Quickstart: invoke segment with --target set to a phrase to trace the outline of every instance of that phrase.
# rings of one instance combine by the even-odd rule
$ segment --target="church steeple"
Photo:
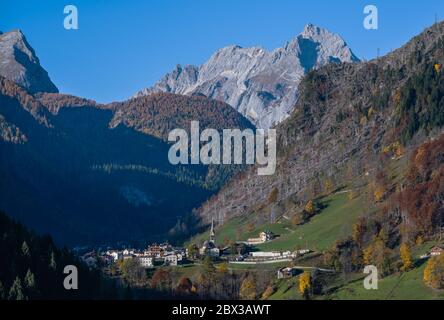
[[[215,242],[215,238],[214,223],[214,219],[212,219],[210,234],[210,242],[214,242],[213,243]]]

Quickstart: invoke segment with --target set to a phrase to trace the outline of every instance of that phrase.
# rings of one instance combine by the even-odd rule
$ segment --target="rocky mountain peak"
[[[278,48],[270,52],[260,47],[244,48],[238,45],[230,45],[216,51],[207,62],[199,66],[189,66],[183,70],[177,68],[165,76],[151,88],[144,89],[136,93],[134,98],[159,92],[167,92],[191,95],[203,95],[227,103],[249,119],[259,128],[270,128],[288,117],[292,110],[298,97],[298,85],[305,74],[311,70],[330,63],[355,62],[359,61],[345,42],[340,36],[312,24],[307,24],[301,34],[285,44],[282,48]]]
[[[14,30],[4,33],[0,33],[0,75],[16,83],[27,90],[31,93],[40,92],[49,92],[54,93],[59,91],[49,78],[49,77],[47,72],[40,66],[40,62],[32,47],[29,44],[25,36],[21,30]]]
[[[309,23],[304,26],[304,30],[303,31],[300,35],[305,38],[314,38],[321,35],[322,34],[333,34],[331,33],[327,30],[317,26],[311,23]]]

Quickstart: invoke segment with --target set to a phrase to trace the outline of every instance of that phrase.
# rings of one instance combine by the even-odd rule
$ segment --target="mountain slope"
[[[187,215],[213,192],[231,175],[234,168],[194,166],[174,166],[169,163],[168,156],[169,144],[165,142],[165,134],[169,128],[180,124],[167,120],[172,114],[164,111],[174,107],[174,114],[185,128],[191,126],[186,120],[190,110],[201,110],[198,117],[192,116],[193,120],[201,120],[203,125],[218,125],[225,128],[252,127],[250,123],[231,108],[202,97],[189,97],[166,94],[147,99],[142,98],[119,104],[107,105],[98,105],[91,101],[66,95],[48,94],[30,95],[25,90],[6,79],[0,78],[0,203],[0,208],[40,232],[50,232],[57,241],[71,244],[92,243],[123,240],[163,240],[169,230],[182,220],[182,228],[178,231],[188,232],[184,228]],[[151,112],[157,116],[149,121]],[[125,107],[125,113],[119,113],[121,107]],[[130,122],[134,118],[139,119],[137,123]]]
[[[252,124],[228,105],[203,97],[182,96],[165,93],[107,105],[98,104],[94,101],[59,93],[39,63],[34,51],[20,31],[11,31],[0,36],[0,208],[40,232],[52,234],[57,241],[71,245],[104,243],[122,240],[163,240],[176,225],[172,238],[191,231],[193,224],[187,219],[192,210],[219,188],[233,174],[242,166],[172,166],[167,157],[170,146],[166,136],[170,130],[177,128],[189,129],[191,120],[201,121],[201,128],[255,128]]]
[[[58,90],[49,78],[48,74],[40,65],[39,60],[31,46],[28,43],[23,33],[19,30],[15,30],[2,34],[0,31],[0,75],[16,83],[27,90],[31,93],[42,92],[58,92]]]
[[[388,153],[420,144],[428,137],[438,134],[444,124],[443,110],[444,102],[444,76],[442,72],[444,61],[444,23],[439,23],[428,29],[404,46],[385,57],[365,63],[336,65],[332,64],[311,72],[305,77],[300,86],[300,97],[291,116],[277,127],[279,152],[276,174],[268,177],[257,176],[254,167],[230,182],[215,196],[198,210],[206,222],[214,218],[218,221],[225,221],[230,217],[248,215],[267,220],[272,213],[276,216],[291,216],[296,208],[332,188],[341,186],[358,177],[373,176],[385,163],[381,159]],[[269,194],[277,194],[275,203],[269,204]],[[249,190],[248,194],[241,190]]]
[[[308,24],[300,35],[288,42],[282,47],[269,52],[259,47],[247,48],[242,48],[238,46],[231,46],[220,49],[205,63],[201,67],[191,66],[177,66],[175,70],[168,74],[152,87],[138,92],[135,97],[161,92],[167,92],[191,95],[204,95],[208,97],[226,102],[254,123],[258,128],[268,128],[280,122],[290,114],[298,96],[298,85],[305,73],[329,63],[354,62],[359,61],[341,37],[324,29]]]
[[[190,121],[199,121],[201,130],[208,128],[220,130],[227,128],[255,128],[250,122],[228,105],[222,102],[205,98],[201,96],[187,96],[168,93],[158,93],[108,105],[107,108],[113,109],[114,115],[110,125],[113,127],[123,124],[144,133],[152,135],[164,140],[168,140],[168,134],[172,129],[180,128],[190,132]]]

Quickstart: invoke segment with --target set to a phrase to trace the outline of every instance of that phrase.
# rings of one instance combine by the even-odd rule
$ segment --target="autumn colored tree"
[[[279,191],[277,187],[275,187],[270,193],[268,197],[268,202],[269,204],[273,204],[277,202],[278,197],[279,193]]]
[[[224,262],[220,264],[218,268],[218,272],[224,274],[228,273],[229,269],[228,268],[228,264],[225,262]]]
[[[275,292],[276,291],[274,286],[270,285],[270,287],[269,285],[263,293],[262,296],[262,300],[267,300],[270,296],[274,294]]]
[[[356,198],[357,197],[357,193],[355,191],[351,191],[347,193],[347,199],[351,201],[352,200]]]
[[[396,193],[394,197],[396,208],[402,215],[403,225],[404,231],[409,240],[415,240],[419,235],[423,238],[432,237],[434,233],[439,232],[444,220],[444,214],[442,210],[442,202],[444,198],[444,168],[443,164],[444,154],[444,135],[441,135],[438,139],[427,142],[422,145],[415,151],[411,157],[406,181],[402,190]]]
[[[380,185],[376,185],[375,187],[374,185],[374,192],[373,190],[374,199],[376,202],[380,202],[384,196],[384,195],[386,191],[384,187]]]
[[[332,192],[333,188],[333,181],[331,179],[327,179],[325,182],[324,187],[325,187],[325,191],[328,193]]]
[[[314,212],[314,204],[312,200],[308,201],[308,202],[305,207],[305,211],[310,214],[313,214]]]
[[[184,276],[182,276],[179,281],[177,286],[176,291],[181,294],[189,294],[191,293],[193,289],[193,285],[190,279]]]
[[[300,276],[299,281],[299,287],[298,285],[299,293],[306,299],[308,299],[310,295],[311,281],[311,275],[309,271],[306,271]]]
[[[407,271],[411,268],[413,264],[411,254],[409,245],[407,243],[403,243],[400,248],[400,253],[401,259],[403,263],[402,269],[403,271]]]
[[[391,269],[390,250],[386,246],[384,241],[381,236],[377,236],[369,246],[363,250],[363,260],[365,265],[373,265],[377,266],[379,270],[381,270],[383,274],[389,273]]]
[[[256,284],[254,278],[250,275],[245,278],[242,282],[240,290],[240,296],[242,300],[255,300],[257,296],[256,288]]]
[[[366,228],[365,218],[361,218],[353,225],[352,230],[352,237],[353,241],[361,247],[363,244]]]
[[[440,255],[431,258],[428,262],[424,271],[423,277],[424,283],[432,288],[437,289],[444,289],[444,255]]]
[[[160,290],[169,290],[171,287],[172,281],[171,277],[170,272],[162,268],[157,270],[156,271],[153,275],[151,281],[151,287]]]

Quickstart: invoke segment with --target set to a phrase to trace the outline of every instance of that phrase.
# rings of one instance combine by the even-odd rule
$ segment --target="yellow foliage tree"
[[[228,273],[229,269],[228,268],[228,264],[225,262],[224,262],[220,264],[218,268],[218,272],[223,273]]]
[[[306,212],[311,214],[312,213],[314,212],[314,205],[312,200],[311,200],[306,204],[305,209]]]
[[[394,100],[395,105],[396,105],[400,104],[402,96],[401,91],[398,89],[395,93],[393,98]]]
[[[390,268],[390,260],[389,262],[390,253],[380,235],[373,240],[373,241],[368,247],[363,250],[363,260],[366,265],[374,265],[378,267],[382,272],[388,272]]]
[[[262,298],[263,300],[267,300],[270,296],[274,294],[275,290],[276,289],[272,286],[268,286],[264,292],[263,291]]]
[[[367,265],[371,265],[372,263],[373,249],[373,245],[369,245],[366,249],[363,250],[363,259],[365,264]]]
[[[325,181],[325,188],[326,192],[331,192],[333,188],[333,183],[331,179],[329,179]]]
[[[422,235],[418,235],[416,238],[415,243],[417,245],[422,245],[424,243],[424,239]]]
[[[246,300],[255,300],[257,296],[256,288],[256,284],[253,278],[252,277],[248,277],[246,278],[245,278],[241,285],[240,291],[240,295],[241,299]]]
[[[444,255],[439,255],[441,256],[432,257],[428,262],[426,266],[424,271],[423,278],[425,284],[435,289],[444,289]]]
[[[413,264],[410,249],[408,245],[409,244],[403,243],[400,248],[400,253],[401,259],[403,263],[402,270],[405,271],[410,270]]]
[[[357,197],[357,193],[354,191],[349,191],[347,194],[348,201],[349,199],[350,201],[356,198]]]
[[[385,193],[385,190],[383,186],[378,185],[378,186],[375,187],[374,194],[374,200],[377,202],[381,201]]]
[[[362,245],[363,237],[365,229],[365,226],[363,221],[361,220],[352,225],[352,239],[360,246]]]
[[[403,150],[402,146],[400,146],[396,149],[395,154],[397,157],[400,157],[404,155],[404,148]]]
[[[309,291],[311,287],[311,276],[310,272],[306,271],[300,276],[299,281],[299,291],[302,296],[307,297],[309,296]]]

